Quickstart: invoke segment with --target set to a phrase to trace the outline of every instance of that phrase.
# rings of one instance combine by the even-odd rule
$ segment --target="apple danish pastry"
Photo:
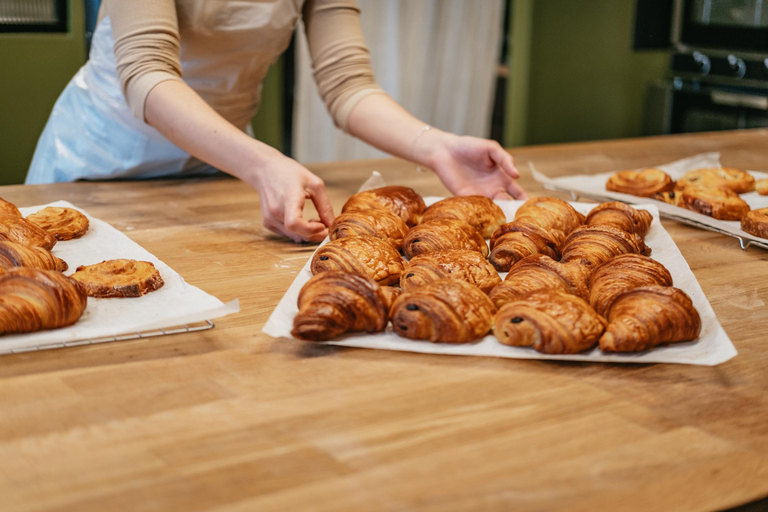
[[[160,274],[151,262],[128,259],[116,259],[114,260],[106,260],[100,263],[86,266],[79,266],[71,277],[80,283],[84,288],[88,296],[104,298],[135,298],[156,290],[163,286],[164,282]]]
[[[587,302],[576,296],[552,290],[527,294],[507,303],[500,308],[494,319],[493,330],[496,337],[502,344],[521,347],[531,347],[540,352],[548,354],[573,354],[585,351],[595,346],[605,328],[605,320],[592,309]]]
[[[4,241],[0,241],[0,268],[7,269],[15,267],[31,267],[45,270],[49,270],[62,272],[68,269],[68,264],[63,260],[55,256],[48,251],[40,247],[31,247],[12,242]]]
[[[514,221],[503,225],[492,235],[490,242],[491,248],[489,260],[494,267],[500,272],[506,272],[516,263],[522,259],[533,254],[543,254],[555,259],[560,259],[559,249],[565,238],[561,230],[546,230],[538,225],[523,221]]]
[[[408,291],[443,278],[457,279],[466,281],[479,287],[484,293],[488,293],[495,286],[501,282],[501,278],[491,264],[478,251],[464,250],[449,250],[420,255],[412,258],[404,268],[400,282],[402,290]]]
[[[12,203],[0,198],[0,215],[10,215],[14,216],[21,217],[22,215],[18,208]]]
[[[662,344],[695,340],[699,336],[701,325],[700,317],[691,300],[683,291],[673,287],[659,286],[646,286],[627,291],[615,298],[607,314],[608,323],[605,332],[599,340],[600,348],[605,352],[637,352],[647,350]]]
[[[505,214],[493,200],[483,196],[475,195],[471,196],[461,196],[445,198],[429,206],[423,213],[422,222],[438,219],[453,219],[462,220],[476,229],[483,237],[488,238],[495,232],[497,228],[506,222]]]
[[[443,279],[401,294],[391,308],[391,316],[394,332],[403,337],[411,339],[445,343],[466,343],[478,340],[489,332],[496,309],[486,294],[477,287],[464,281],[452,279]]]
[[[755,183],[755,178],[741,169],[727,168],[704,168],[691,171],[685,174],[677,183],[677,188],[681,189],[691,185],[706,188],[725,188],[730,190],[737,194],[745,193],[754,189]]]
[[[710,216],[716,219],[723,220],[739,220],[750,210],[750,206],[733,191],[726,188],[706,188],[689,185],[680,192],[680,201],[679,205],[686,209]]]
[[[5,240],[29,246],[40,247],[50,251],[56,243],[56,238],[41,228],[20,216],[5,214],[7,215],[0,215],[0,240]]]
[[[388,210],[378,209],[362,209],[343,213],[334,220],[329,229],[329,240],[334,240],[345,237],[365,235],[374,236],[388,240],[399,250],[402,246],[403,239],[408,230],[407,226],[401,218]]]
[[[616,257],[602,265],[592,274],[589,287],[590,291],[590,303],[597,313],[605,316],[616,297],[625,291],[644,286],[654,285],[663,286],[673,286],[672,277],[668,270],[660,263],[646,256],[638,254],[625,254]]]
[[[565,241],[561,250],[562,256],[561,263],[576,262],[586,266],[591,272],[601,265],[612,258],[621,254],[634,253],[650,255],[651,250],[639,236],[610,226],[601,226],[583,226],[575,230]]]
[[[561,230],[566,236],[579,226],[584,224],[585,218],[582,214],[578,212],[568,203],[559,199],[550,197],[538,197],[527,200],[517,211],[514,220],[527,222],[535,224],[547,230]]]
[[[387,297],[379,285],[367,277],[340,271],[330,271],[314,275],[301,289],[298,298],[299,311],[294,320],[291,334],[297,338],[310,341],[327,341],[347,332],[364,332],[371,333],[383,331],[388,322],[388,310]]]
[[[586,225],[605,225],[614,227],[629,233],[634,233],[642,238],[646,235],[653,219],[652,215],[648,211],[635,209],[631,206],[621,202],[614,201],[600,204],[591,210],[587,216],[586,221]]]
[[[89,222],[87,217],[80,212],[72,208],[54,207],[47,207],[35,213],[30,215],[26,219],[41,228],[53,235],[58,240],[69,240],[82,237],[87,231],[89,227]]]
[[[759,208],[761,209],[752,210],[746,213],[741,220],[741,228],[746,232],[758,237],[764,238],[768,238],[768,208]]]
[[[24,333],[63,327],[74,324],[82,315],[86,307],[88,297],[80,284],[58,272],[25,267],[14,267],[0,274],[0,335],[12,333]]]
[[[342,209],[342,213],[360,209],[386,209],[399,216],[409,226],[413,226],[419,223],[422,215],[426,207],[422,197],[412,189],[404,186],[388,186],[354,194],[345,204]]]
[[[318,248],[312,258],[310,267],[313,274],[330,271],[342,271],[357,274],[372,279],[381,285],[395,285],[399,283],[404,264],[401,256],[392,244],[381,238],[370,236],[356,236],[337,239]]]
[[[640,170],[630,170],[620,171],[611,176],[606,183],[606,190],[613,191],[643,197],[651,197],[655,194],[672,190],[674,186],[674,183],[669,175],[660,169],[652,168],[648,168]]]
[[[488,254],[488,247],[483,237],[473,227],[462,221],[453,219],[435,219],[418,225],[410,229],[403,241],[403,253],[409,258],[423,254],[453,249],[461,249],[478,251],[486,258]]]

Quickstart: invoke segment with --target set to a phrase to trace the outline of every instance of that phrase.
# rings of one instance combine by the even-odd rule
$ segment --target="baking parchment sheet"
[[[768,239],[757,237],[742,230],[739,221],[724,221],[660,201],[606,190],[605,186],[609,177],[621,170],[591,175],[574,175],[556,178],[550,178],[536,170],[533,162],[529,162],[534,179],[549,189],[575,193],[579,195],[605,201],[616,200],[632,204],[640,202],[656,205],[662,216],[682,221],[688,221],[712,230],[738,237],[758,244],[762,247],[768,249]],[[697,155],[669,163],[647,166],[663,170],[675,181],[681,178],[689,171],[701,168],[720,167],[720,153],[712,152]],[[768,207],[768,196],[762,196],[753,191],[739,196],[753,209]],[[757,180],[768,178],[768,173],[749,170],[748,172]]]
[[[510,358],[633,363],[673,363],[703,365],[715,365],[725,362],[736,355],[737,351],[717,319],[713,310],[695,277],[676,245],[659,221],[659,213],[655,205],[639,205],[635,207],[648,210],[653,215],[654,219],[644,242],[652,248],[651,257],[665,265],[673,277],[674,285],[687,293],[691,298],[702,319],[702,331],[697,341],[674,344],[638,354],[604,354],[598,348],[576,355],[552,355],[542,354],[530,348],[505,346],[498,342],[493,335],[489,335],[477,343],[452,345],[409,340],[395,334],[389,324],[385,332],[372,334],[350,334],[329,343],[346,346],[414,352],[474,356],[490,356]],[[263,329],[264,333],[277,338],[291,338],[293,319],[298,311],[296,303],[300,289],[312,275],[309,268],[310,258],[279,303]],[[505,213],[508,220],[513,219],[516,211],[524,201],[496,201]],[[595,204],[571,202],[577,210],[585,214],[593,208]],[[442,198],[428,197],[424,200],[428,205]]]
[[[85,211],[65,201],[58,201],[47,205],[19,208],[24,217],[48,206],[57,206],[77,209],[88,217],[90,225],[87,233],[79,239],[58,242],[52,250],[53,254],[67,262],[70,268],[63,273],[70,276],[79,265],[88,265],[111,259],[126,258],[152,262],[158,270],[165,283],[160,289],[138,298],[89,298],[85,313],[74,325],[59,329],[0,337],[0,354],[21,350],[55,348],[65,343],[122,335],[194,323],[221,317],[240,311],[237,299],[226,304],[185,281],[181,276],[160,260],[108,223],[92,217]]]

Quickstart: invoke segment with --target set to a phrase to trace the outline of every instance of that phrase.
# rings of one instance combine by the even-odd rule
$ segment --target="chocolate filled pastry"
[[[56,238],[52,235],[36,225],[28,221],[22,217],[10,214],[0,215],[0,241],[4,240],[22,244],[27,246],[40,247],[50,251],[56,243]]]
[[[501,208],[490,199],[483,196],[475,195],[473,196],[460,196],[447,198],[434,203],[425,210],[422,217],[422,222],[438,219],[453,219],[462,220],[476,229],[483,237],[488,238],[507,220]]]
[[[409,226],[413,226],[419,223],[422,215],[426,207],[422,197],[411,188],[400,186],[388,186],[354,194],[345,204],[342,209],[342,213],[362,209],[386,209],[399,216]]]
[[[86,293],[80,284],[58,272],[25,267],[14,267],[0,274],[0,335],[12,333],[24,333],[63,327],[74,324],[82,315],[86,307],[87,301]]]
[[[660,169],[652,168],[647,168],[639,171],[633,170],[620,171],[611,176],[606,183],[606,189],[612,191],[644,197],[651,197],[655,194],[662,192],[673,190],[674,183],[669,175]]]
[[[638,254],[625,254],[616,257],[602,265],[592,274],[589,287],[590,291],[590,303],[597,313],[606,316],[609,309],[615,298],[625,291],[644,286],[654,285],[663,286],[672,286],[673,282],[670,272],[660,263],[646,256]]]
[[[89,223],[87,217],[80,212],[72,208],[54,207],[47,207],[39,211],[26,217],[28,221],[33,223],[51,234],[58,240],[69,240],[82,237],[88,231]]]
[[[402,290],[408,291],[435,281],[445,278],[464,280],[479,287],[484,293],[488,293],[495,286],[500,283],[501,279],[492,265],[478,251],[464,250],[449,250],[420,255],[412,258],[404,268],[400,282]]]
[[[755,188],[758,194],[763,195],[768,195],[768,179],[764,179],[757,181],[755,184]]]
[[[703,168],[691,171],[685,174],[677,183],[677,187],[681,189],[691,185],[707,188],[725,188],[730,190],[737,194],[745,193],[754,189],[755,184],[755,180],[751,175],[744,171],[733,168]]]
[[[561,230],[547,230],[535,224],[523,221],[514,221],[503,225],[493,234],[490,241],[491,249],[488,261],[500,272],[506,272],[516,263],[522,259],[533,254],[543,254],[555,259],[560,259],[559,249],[565,238]]]
[[[733,191],[726,188],[706,188],[694,186],[687,186],[680,194],[680,206],[689,210],[703,214],[721,220],[739,220],[750,210],[750,206]]]
[[[464,281],[452,279],[442,279],[402,294],[393,304],[390,315],[395,333],[405,338],[444,343],[466,343],[475,341],[483,337],[489,332],[496,309],[486,294],[477,287]]]
[[[335,218],[329,229],[329,240],[334,240],[345,237],[365,235],[374,236],[388,240],[399,250],[402,246],[403,239],[409,228],[401,218],[388,210],[378,209],[369,209],[365,210],[356,210],[342,214]]]
[[[314,275],[300,290],[298,298],[299,311],[294,320],[291,334],[297,338],[310,341],[325,341],[333,339],[346,332],[364,332],[371,333],[383,331],[388,322],[388,297],[383,290],[390,287],[381,287],[371,279],[355,274],[339,271],[330,271]]]
[[[621,254],[634,253],[650,256],[651,250],[639,236],[624,231],[611,226],[582,226],[569,235],[565,241],[561,250],[561,263],[576,262],[580,263],[593,271],[610,259]]]
[[[488,247],[483,237],[471,226],[462,221],[453,219],[436,219],[418,225],[410,229],[403,241],[403,253],[409,258],[427,253],[455,249],[473,250],[481,253],[486,258],[488,254]]]
[[[764,238],[768,238],[768,208],[760,208],[762,209],[751,210],[744,215],[741,220],[741,228],[746,232],[758,237]]]
[[[163,286],[164,282],[160,274],[151,262],[140,261],[129,259],[116,259],[114,260],[107,260],[97,264],[83,266],[79,266],[71,277],[82,284],[88,296],[104,298],[135,298],[156,290]]]
[[[0,198],[0,216],[5,215],[10,215],[20,217],[22,217],[22,215],[18,208],[12,203]]]
[[[330,271],[342,271],[361,275],[372,279],[381,285],[395,285],[399,283],[404,264],[402,257],[394,246],[389,242],[381,238],[370,236],[357,236],[337,239],[318,248],[312,258],[310,267],[313,274]]]
[[[659,286],[646,286],[627,291],[616,297],[607,314],[608,326],[599,341],[601,350],[605,352],[635,352],[644,351],[662,344],[695,340],[699,336],[701,325],[700,317],[691,300],[683,291],[673,287]]]
[[[591,210],[587,216],[586,221],[586,225],[605,225],[614,227],[630,233],[634,233],[642,238],[645,237],[653,219],[652,215],[648,211],[635,209],[631,206],[621,202],[614,201],[600,204]]]
[[[653,195],[651,198],[660,201],[676,206],[680,206],[680,201],[681,193],[680,195],[681,190],[672,190],[670,191],[660,192]]]
[[[550,197],[537,197],[527,200],[517,211],[514,220],[531,223],[535,224],[547,230],[561,230],[565,236],[585,222],[585,218],[582,214],[578,212],[568,203],[559,199]]]
[[[597,343],[605,328],[605,320],[592,309],[587,302],[576,296],[552,290],[531,293],[509,302],[500,308],[494,319],[493,328],[494,334],[502,344],[521,347],[531,347],[540,352],[548,354],[575,354],[593,348]]]
[[[500,307],[505,303],[532,292],[546,290],[561,291],[575,295],[585,300],[589,299],[588,278],[588,270],[576,263],[560,263],[545,255],[535,254],[522,259],[511,268],[505,280],[491,290],[489,296],[496,306]]]
[[[0,268],[7,269],[15,267],[31,267],[45,270],[49,270],[62,272],[68,269],[68,264],[63,260],[55,256],[48,251],[40,247],[31,247],[12,242],[4,241],[0,241]]]

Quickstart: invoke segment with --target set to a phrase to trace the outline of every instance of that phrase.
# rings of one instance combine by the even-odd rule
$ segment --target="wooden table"
[[[256,192],[232,178],[207,179],[1,187],[0,196],[25,207],[64,198],[120,229],[197,286],[225,301],[239,298],[243,312],[217,321],[215,329],[204,332],[0,357],[0,509],[11,511],[139,511],[460,510],[713,510],[739,505],[768,496],[768,251],[739,249],[736,239],[665,221],[740,354],[721,366],[587,364],[426,355],[315,345],[266,337],[260,328],[315,247],[283,241],[262,230]],[[531,179],[525,162],[531,160],[547,175],[607,171],[655,164],[706,151],[720,150],[724,165],[763,170],[768,168],[768,130],[522,148],[512,151],[531,194],[545,193]],[[374,168],[390,183],[411,185],[424,195],[446,194],[435,177],[399,160],[383,160],[309,166],[325,180],[336,212]]]

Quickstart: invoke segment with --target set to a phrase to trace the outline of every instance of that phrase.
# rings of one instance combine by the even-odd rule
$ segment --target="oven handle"
[[[712,102],[719,105],[730,106],[744,107],[761,110],[768,110],[768,96],[762,96],[747,94],[743,94],[720,91],[710,91],[710,97]]]

